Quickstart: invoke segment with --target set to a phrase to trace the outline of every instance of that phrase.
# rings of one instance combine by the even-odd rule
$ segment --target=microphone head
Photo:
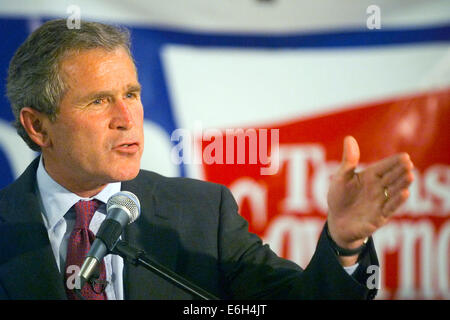
[[[129,224],[133,223],[140,215],[140,203],[136,195],[128,191],[122,191],[115,194],[108,199],[107,206],[107,213],[109,209],[113,205],[127,208],[130,213],[130,220]]]

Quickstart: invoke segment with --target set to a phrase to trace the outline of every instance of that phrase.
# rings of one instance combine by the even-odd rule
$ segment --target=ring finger
[[[399,192],[398,192],[390,198],[385,202],[382,209],[382,213],[384,217],[388,217],[392,215],[407,199],[409,195],[409,193],[408,189],[403,189]]]

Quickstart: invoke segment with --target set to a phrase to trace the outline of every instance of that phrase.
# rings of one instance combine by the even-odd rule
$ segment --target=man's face
[[[88,190],[91,196],[101,190],[107,183],[132,179],[138,174],[144,145],[143,124],[143,108],[140,98],[140,87],[133,62],[123,48],[119,48],[114,51],[106,51],[102,49],[85,50],[64,58],[61,65],[62,77],[68,88],[61,102],[59,113],[55,122],[46,121],[44,124],[48,135],[48,146],[43,149],[45,168],[55,180],[71,191],[80,194]]]

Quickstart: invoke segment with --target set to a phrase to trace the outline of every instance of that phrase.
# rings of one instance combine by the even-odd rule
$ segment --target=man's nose
[[[110,129],[117,129],[126,130],[130,129],[133,125],[133,118],[128,105],[127,104],[123,99],[117,99],[114,104],[113,107],[113,115],[110,124]]]

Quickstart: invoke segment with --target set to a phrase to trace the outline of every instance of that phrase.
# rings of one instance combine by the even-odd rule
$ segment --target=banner
[[[306,267],[313,253],[327,214],[327,192],[330,178],[341,160],[344,136],[353,135],[359,143],[361,154],[361,169],[374,162],[399,152],[407,152],[413,160],[415,179],[410,189],[410,198],[389,223],[373,235],[381,267],[379,299],[450,299],[450,129],[450,24],[440,22],[402,26],[377,24],[374,11],[363,8],[358,27],[341,26],[333,16],[321,16],[318,23],[304,11],[303,16],[314,28],[294,23],[289,9],[282,11],[289,23],[289,31],[283,30],[283,19],[278,17],[272,31],[255,17],[262,4],[247,8],[251,22],[247,26],[244,19],[237,19],[238,26],[231,28],[219,9],[215,11],[221,24],[213,25],[214,17],[205,18],[209,11],[188,9],[188,15],[181,15],[180,10],[143,1],[141,7],[167,13],[148,24],[143,16],[114,18],[115,9],[106,7],[97,17],[94,8],[80,7],[81,15],[89,10],[91,20],[101,19],[127,27],[131,31],[132,49],[143,90],[145,146],[141,167],[169,176],[185,176],[223,184],[230,188],[240,208],[240,214],[249,221],[249,229],[260,236],[278,254]],[[62,7],[31,15],[28,10],[12,16],[15,9],[9,4],[7,13],[0,11],[0,89],[3,93],[0,98],[0,188],[15,180],[37,154],[28,149],[10,124],[14,119],[4,92],[9,61],[17,48],[33,30],[48,19],[72,16]],[[193,28],[195,12],[204,12],[197,28]],[[417,5],[412,11],[421,12],[424,8]],[[238,12],[230,6],[224,12]],[[439,7],[430,4],[430,11]],[[272,13],[278,12],[274,4]]]
[[[256,142],[265,132],[260,130],[253,135],[250,127],[243,129],[240,134],[235,129],[223,134],[223,141],[234,139],[234,150],[226,147],[223,159],[215,158],[217,153],[213,154],[214,164],[204,165],[205,179],[229,186],[239,205],[241,214],[250,222],[250,230],[262,236],[277,253],[306,267],[312,256],[327,213],[327,203],[326,198],[330,177],[336,170],[342,156],[342,141],[346,135],[351,134],[360,142],[361,167],[400,151],[409,152],[415,165],[415,181],[411,187],[409,200],[386,226],[377,231],[374,236],[375,245],[381,265],[381,284],[383,289],[378,298],[419,299],[448,298],[450,222],[448,217],[450,209],[449,171],[450,153],[444,151],[450,147],[448,139],[445,135],[450,117],[450,90],[443,90],[355,107],[350,110],[271,125],[279,130],[279,164],[261,165],[260,159],[251,164],[250,155],[257,154],[261,146]],[[227,157],[231,149],[237,163],[239,135],[245,142],[244,156],[247,164],[226,164]],[[204,159],[211,158],[209,147],[220,139],[201,141]],[[268,167],[278,171],[272,175],[261,175],[261,169]],[[251,150],[251,145],[259,147]]]

